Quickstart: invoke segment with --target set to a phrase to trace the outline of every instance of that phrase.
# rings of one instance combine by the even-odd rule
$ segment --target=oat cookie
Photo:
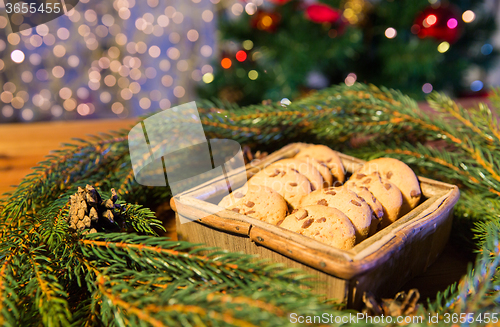
[[[334,208],[317,205],[312,205],[296,210],[290,215],[286,217],[283,221],[278,224],[279,226],[312,238],[339,249],[347,250],[353,247],[356,239],[354,227],[348,217],[339,210]]]
[[[390,158],[380,158],[368,162],[357,172],[368,175],[375,171],[378,171],[382,177],[388,180],[399,188],[403,197],[403,205],[400,214],[401,216],[407,213],[418,205],[421,197],[421,191],[418,179],[412,169],[404,163],[396,159]]]
[[[375,171],[368,175],[361,173],[355,173],[346,184],[348,188],[355,187],[366,187],[375,197],[381,204],[384,210],[384,215],[380,224],[379,229],[384,228],[391,224],[398,219],[403,202],[403,198],[401,193],[397,186],[386,179],[382,178],[378,172]]]
[[[282,159],[270,165],[269,167],[275,167],[279,169],[281,167],[287,167],[295,170],[306,177],[310,182],[313,190],[319,189],[323,187],[323,179],[319,171],[311,164],[306,162],[295,159]]]
[[[381,222],[384,215],[384,210],[382,205],[369,189],[363,186],[358,186],[351,183],[347,182],[343,185],[355,193],[359,196],[364,199],[371,208],[373,212],[372,219],[368,236],[370,236],[374,234],[378,231],[378,227]]]
[[[220,206],[238,213],[246,215],[273,224],[275,224],[285,218],[287,214],[287,203],[280,194],[268,187],[260,185],[247,185],[246,194],[240,189],[235,191],[223,198],[219,204]]]
[[[318,162],[323,163],[329,168],[335,180],[333,183],[337,181],[340,183],[343,183],[345,179],[345,171],[342,163],[337,153],[328,147],[323,145],[313,145],[302,150],[293,158],[297,159],[301,159],[309,157],[316,159]]]
[[[303,198],[300,204],[303,207],[311,205],[321,205],[336,208],[345,214],[352,222],[356,232],[356,243],[359,243],[367,237],[369,232],[373,213],[370,207],[363,198],[360,197],[355,193],[344,187],[340,187],[336,188],[328,188],[314,191]]]
[[[241,200],[247,193],[249,189],[249,187],[248,183],[246,183],[240,188],[236,190],[233,190],[230,194],[226,196],[219,202],[218,206],[225,208],[227,208],[235,204]]]
[[[319,171],[323,179],[323,188],[327,188],[328,187],[333,186],[334,178],[328,167],[323,163],[318,162],[316,159],[309,157],[302,157],[304,158],[296,159],[297,160],[298,160],[306,162],[310,164]]]
[[[310,182],[305,176],[290,168],[284,167],[277,168],[268,166],[249,179],[248,184],[251,185],[261,185],[269,187],[281,195],[282,195],[292,209],[297,207],[302,197],[312,191]]]

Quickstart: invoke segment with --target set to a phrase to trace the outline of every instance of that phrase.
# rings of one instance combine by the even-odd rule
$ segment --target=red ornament
[[[462,25],[460,13],[454,6],[448,5],[446,6],[441,6],[437,8],[429,7],[419,14],[416,19],[414,24],[411,29],[412,33],[416,34],[421,38],[432,37],[439,41],[445,41],[451,44],[457,41],[461,34],[462,29]]]
[[[331,7],[325,4],[320,3],[316,3],[311,5],[306,8],[306,18],[316,23],[333,23],[340,19],[342,14],[340,10]]]

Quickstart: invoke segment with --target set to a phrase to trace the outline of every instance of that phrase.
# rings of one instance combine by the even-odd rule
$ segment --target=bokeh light
[[[14,112],[13,108],[10,106],[7,105],[2,108],[2,114],[3,116],[8,118],[12,116],[13,116]]]
[[[357,79],[357,75],[354,73],[349,73],[346,78],[345,80],[345,84],[348,86],[353,86]]]
[[[30,109],[24,109],[21,114],[22,118],[26,121],[29,121],[33,119],[34,117],[34,112]]]
[[[392,39],[396,37],[397,33],[396,29],[395,29],[391,27],[385,30],[385,36],[390,39]]]
[[[208,84],[212,82],[213,82],[214,78],[214,75],[211,73],[207,73],[203,75],[202,79],[204,83]]]
[[[422,91],[427,94],[431,92],[432,92],[433,88],[432,84],[428,83],[425,83],[422,87]]]
[[[245,51],[241,50],[237,52],[235,56],[238,61],[241,62],[245,61],[247,58],[247,53]]]
[[[243,41],[242,45],[244,49],[248,51],[252,49],[254,45],[253,41],[249,40],[244,40],[246,41]]]
[[[487,43],[488,44],[484,44],[481,48],[481,53],[484,55],[488,55],[492,53],[493,51],[493,47],[492,45]]]
[[[431,26],[435,24],[436,24],[437,20],[437,17],[434,15],[432,14],[426,17],[428,18],[425,19],[425,23],[427,26]]]
[[[462,20],[466,23],[470,23],[474,21],[476,16],[474,12],[471,10],[466,10],[462,15]]]
[[[228,69],[232,66],[232,62],[231,59],[227,58],[223,58],[221,61],[221,64],[222,68],[227,69]]]
[[[251,70],[250,72],[249,70],[248,76],[250,80],[255,80],[257,79],[259,75],[257,71],[255,70]]]
[[[450,18],[447,22],[447,27],[451,29],[453,29],[457,27],[458,25],[458,21],[454,18]]]
[[[437,52],[443,53],[449,50],[450,46],[450,44],[448,42],[445,41],[441,42],[438,46],[437,50],[439,51]]]
[[[22,63],[24,61],[25,57],[24,52],[23,52],[20,50],[13,50],[11,54],[11,59],[16,63]]]
[[[483,87],[483,82],[479,80],[474,80],[470,85],[470,89],[475,92],[480,91]]]

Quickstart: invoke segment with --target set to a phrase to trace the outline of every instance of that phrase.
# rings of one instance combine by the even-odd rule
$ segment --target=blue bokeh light
[[[476,80],[471,83],[470,88],[472,91],[476,92],[482,89],[483,87],[483,82],[479,80]]]
[[[481,52],[483,55],[487,55],[491,54],[493,50],[493,46],[490,44],[487,43],[485,44],[481,47]]]

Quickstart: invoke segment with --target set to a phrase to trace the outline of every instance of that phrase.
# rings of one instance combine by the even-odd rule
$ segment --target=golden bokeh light
[[[151,104],[151,100],[147,98],[142,98],[141,100],[140,98],[139,104],[142,109],[146,110],[150,108]]]
[[[116,83],[116,78],[112,75],[107,75],[104,79],[104,84],[109,87],[113,87]]]
[[[69,98],[63,102],[63,106],[65,110],[70,111],[72,111],[76,109],[77,104],[76,100],[72,98]]]
[[[64,87],[59,90],[59,94],[60,98],[67,100],[67,99],[71,98],[72,94],[72,90],[67,87]]]

